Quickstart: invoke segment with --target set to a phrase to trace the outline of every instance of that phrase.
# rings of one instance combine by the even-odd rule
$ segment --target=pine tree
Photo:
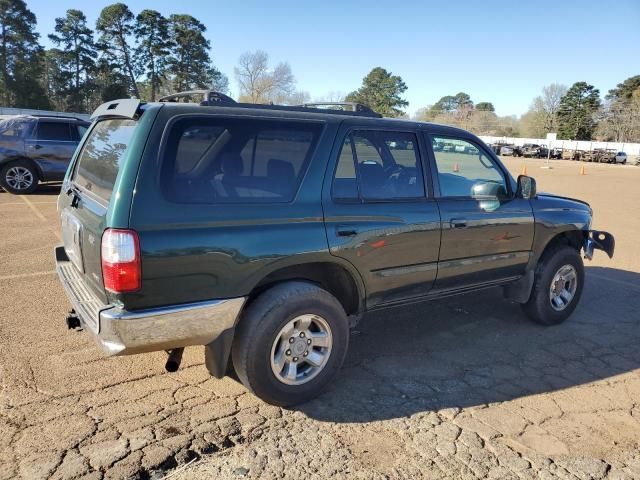
[[[96,47],[102,52],[104,59],[108,61],[112,68],[120,71],[128,80],[128,89],[134,96],[139,98],[139,93],[136,82],[138,68],[134,58],[135,46],[131,45],[132,36],[134,32],[134,16],[126,4],[117,3],[105,7],[101,12],[96,24],[96,31],[101,34]]]
[[[36,17],[27,7],[23,0],[0,0],[0,97],[3,105],[27,108],[46,108],[49,104],[41,82],[44,65],[44,52],[38,42],[39,34],[35,31],[36,23]]]
[[[95,60],[96,52],[93,40],[93,31],[87,26],[85,15],[80,10],[69,9],[64,17],[56,18],[55,34],[50,34],[49,38],[59,47],[63,49],[60,65],[61,70],[68,73],[70,84],[66,87],[66,92],[62,92],[65,97],[64,102],[70,111],[81,112],[87,111],[87,101],[90,95],[91,76],[95,67]]]
[[[136,57],[140,63],[144,65],[146,76],[150,86],[150,100],[155,101],[161,82],[165,75],[166,65],[166,61],[171,44],[169,34],[169,21],[157,11],[146,9],[141,12],[136,18],[137,22],[135,29],[135,33],[138,44],[136,51]]]
[[[404,115],[404,112],[399,108],[408,106],[408,102],[400,96],[408,89],[406,85],[400,76],[393,75],[382,67],[375,67],[363,80],[363,84],[361,88],[351,93],[347,97],[345,101],[361,103],[367,105],[371,108],[384,116],[391,117],[398,117]]]
[[[559,138],[577,140],[590,140],[595,129],[595,122],[594,117],[599,109],[601,104],[599,96],[599,90],[585,82],[576,82],[566,93],[561,99],[557,113]]]
[[[194,17],[184,14],[170,16],[171,53],[167,61],[175,91],[183,91],[195,88],[209,88],[225,90],[228,84],[226,77],[213,66],[209,53],[210,43],[203,35],[207,28]]]

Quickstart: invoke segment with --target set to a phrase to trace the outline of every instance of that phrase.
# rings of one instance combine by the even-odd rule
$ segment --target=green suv
[[[351,111],[306,106],[294,107],[237,104],[230,100],[198,103],[146,103],[131,99],[107,102],[93,113],[93,122],[69,166],[58,201],[64,244],[55,250],[57,270],[73,308],[66,320],[69,326],[90,331],[107,355],[122,355],[164,350],[168,352],[167,370],[177,370],[184,346],[203,345],[207,370],[217,378],[234,371],[248,389],[269,403],[289,406],[313,398],[334,378],[348,352],[349,330],[366,312],[501,285],[506,297],[522,304],[524,312],[536,322],[550,326],[564,321],[576,307],[583,289],[584,275],[581,251],[589,259],[598,248],[613,256],[614,240],[610,233],[590,231],[592,211],[585,202],[536,193],[535,180],[522,175],[516,182],[492,151],[474,135],[453,127],[383,118],[362,105],[354,105]]]

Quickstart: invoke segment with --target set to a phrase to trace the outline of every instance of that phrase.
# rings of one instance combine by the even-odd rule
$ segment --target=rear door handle
[[[452,218],[450,221],[450,227],[453,228],[459,229],[460,228],[466,228],[467,226],[467,220],[464,218]]]
[[[35,146],[34,144],[34,149],[38,150],[39,149],[43,148],[41,145],[37,144]]]
[[[355,228],[348,226],[340,225],[336,227],[336,232],[337,236],[342,237],[354,236],[357,235],[357,231]]]

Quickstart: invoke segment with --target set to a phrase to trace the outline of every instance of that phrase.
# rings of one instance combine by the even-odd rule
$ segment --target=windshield
[[[109,202],[121,163],[128,146],[136,125],[136,121],[127,119],[111,119],[101,121],[95,125],[85,143],[79,156],[76,169],[72,179],[77,185],[91,192],[105,201]]]

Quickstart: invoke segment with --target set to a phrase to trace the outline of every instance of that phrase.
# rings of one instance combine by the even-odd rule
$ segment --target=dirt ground
[[[60,242],[55,202],[57,190],[51,187],[29,198],[0,194],[0,480],[16,478],[94,479],[121,478],[159,479],[242,478],[491,478],[640,479],[640,257],[637,236],[640,232],[640,167],[552,161],[553,170],[541,170],[542,160],[504,159],[516,176],[526,165],[528,173],[538,179],[538,189],[588,200],[595,211],[594,226],[614,233],[617,245],[613,261],[598,251],[593,262],[587,262],[586,292],[572,318],[560,327],[544,328],[527,322],[517,305],[503,300],[498,289],[447,300],[391,310],[366,317],[353,333],[345,367],[335,384],[318,399],[291,411],[265,405],[232,379],[216,380],[207,376],[200,348],[187,349],[182,369],[172,375],[164,372],[164,353],[106,359],[86,334],[67,332],[63,318],[69,306],[54,272],[52,248]],[[583,164],[587,175],[578,175]]]

